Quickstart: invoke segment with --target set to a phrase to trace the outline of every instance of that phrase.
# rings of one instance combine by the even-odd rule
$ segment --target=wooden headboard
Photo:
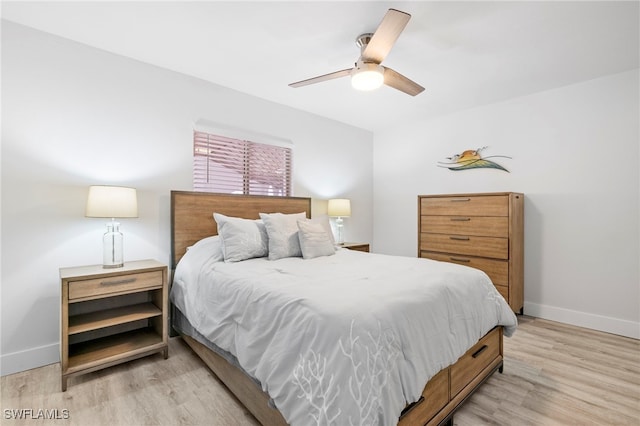
[[[259,219],[259,213],[274,213],[278,212],[288,214],[306,212],[307,217],[311,218],[311,198],[224,194],[200,192],[178,191],[171,191],[171,249],[172,269],[174,269],[188,247],[208,236],[217,235],[217,226],[213,216],[214,212],[229,216],[251,219]]]

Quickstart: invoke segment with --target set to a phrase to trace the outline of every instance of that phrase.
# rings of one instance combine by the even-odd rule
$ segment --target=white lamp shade
[[[332,217],[350,217],[351,213],[350,199],[330,199],[328,202],[328,215]]]
[[[133,218],[138,217],[137,196],[136,189],[132,188],[115,186],[90,186],[86,207],[85,216],[88,217],[113,218]]]

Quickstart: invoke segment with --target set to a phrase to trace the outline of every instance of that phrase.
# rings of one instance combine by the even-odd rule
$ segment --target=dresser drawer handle
[[[453,240],[455,240],[468,241],[470,238],[466,236],[450,236],[449,238]]]
[[[424,401],[424,396],[421,396],[418,400],[412,403],[405,408],[401,413],[401,417],[408,413],[410,411]]]
[[[471,261],[470,259],[464,258],[450,257],[450,260],[459,262],[463,262],[467,263]]]
[[[454,198],[449,201],[454,202],[464,202],[471,201],[471,199],[469,198]]]
[[[449,220],[454,221],[469,221],[472,219],[469,217],[455,217],[457,218],[452,218]]]
[[[113,281],[102,281],[100,284],[105,286],[116,285],[131,283],[136,281],[136,280],[135,276],[134,278],[131,278]]]
[[[487,345],[484,345],[474,353],[472,355],[473,358],[477,358],[481,353],[485,351],[488,347]]]

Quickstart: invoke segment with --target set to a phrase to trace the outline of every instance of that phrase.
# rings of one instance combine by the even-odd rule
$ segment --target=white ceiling
[[[2,18],[108,51],[196,77],[249,94],[366,129],[375,131],[406,119],[416,120],[567,85],[639,67],[639,2],[559,2],[355,1],[351,2],[303,1],[273,2],[266,1],[128,2],[18,2],[2,1]],[[412,18],[383,64],[411,78],[427,89],[414,98],[386,86],[374,92],[358,92],[350,88],[349,77],[295,89],[288,87],[288,83],[351,67],[360,54],[354,40],[359,34],[374,31],[389,7],[410,13]]]

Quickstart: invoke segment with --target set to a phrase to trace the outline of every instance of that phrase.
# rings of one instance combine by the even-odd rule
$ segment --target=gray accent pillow
[[[288,257],[301,257],[302,255],[298,235],[297,219],[306,219],[306,212],[293,214],[271,213],[272,214],[260,213],[260,217],[265,225],[268,237],[268,256],[269,260],[275,260]]]
[[[329,233],[327,233],[326,229],[320,222],[304,219],[306,220],[298,220],[297,223],[299,230],[298,235],[302,253],[303,259],[310,259],[322,256],[329,256],[335,254],[335,248]]]
[[[218,233],[222,240],[222,249],[225,262],[236,262],[252,258],[260,257],[264,257],[268,255],[268,238],[265,225],[261,220],[252,220],[226,216],[215,212],[213,216],[218,226]]]
[[[327,233],[331,241],[332,245],[336,246],[335,245],[335,241],[332,229],[328,215],[320,215],[307,220],[313,223],[317,223],[323,226],[323,227]]]

